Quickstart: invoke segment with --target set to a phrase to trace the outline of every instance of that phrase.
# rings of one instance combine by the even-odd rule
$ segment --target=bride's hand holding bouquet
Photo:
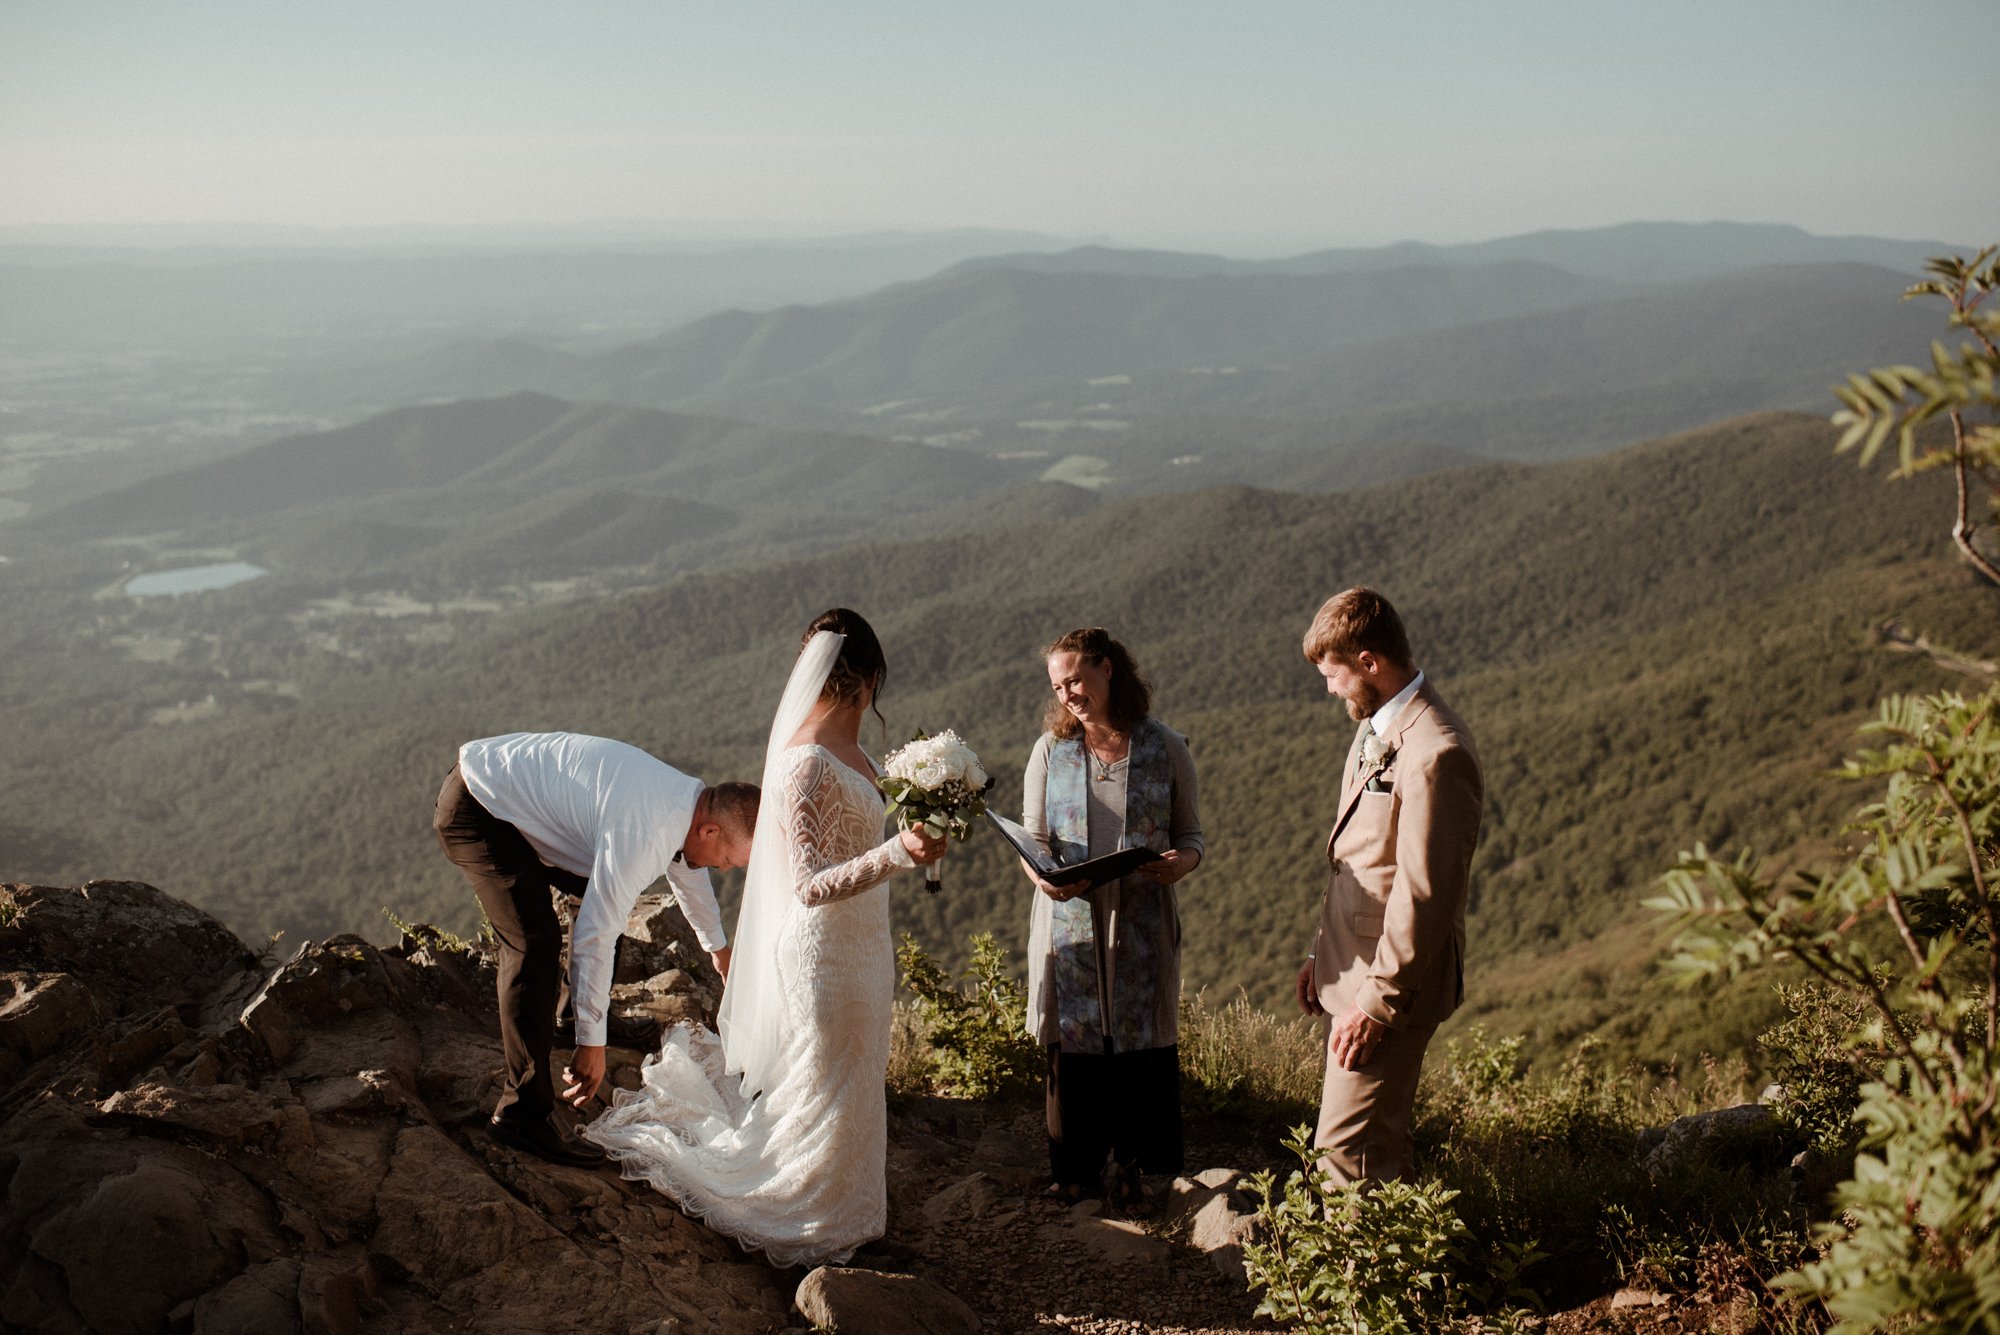
[[[972,821],[985,814],[985,795],[994,784],[977,757],[952,730],[931,736],[921,733],[886,759],[881,787],[890,800],[889,813],[897,818],[899,826],[906,831],[920,830],[936,839],[968,837]],[[926,863],[926,888],[934,894],[942,885],[936,860]]]

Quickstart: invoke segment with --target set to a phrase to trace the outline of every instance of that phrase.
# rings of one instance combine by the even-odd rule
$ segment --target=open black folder
[[[1034,866],[1043,880],[1055,885],[1067,885],[1080,881],[1101,884],[1116,880],[1161,856],[1153,850],[1145,847],[1129,848],[1067,866],[1055,862],[1039,846],[1023,827],[989,809],[986,814],[999,831],[1024,859]]]

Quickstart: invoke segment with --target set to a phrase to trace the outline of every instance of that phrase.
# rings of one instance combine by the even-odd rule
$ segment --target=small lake
[[[124,592],[133,597],[188,594],[226,588],[269,574],[267,569],[251,562],[236,561],[153,572],[134,577],[124,585]]]

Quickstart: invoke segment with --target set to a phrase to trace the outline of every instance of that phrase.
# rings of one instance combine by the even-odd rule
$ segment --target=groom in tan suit
[[[1422,1058],[1435,1029],[1462,1001],[1467,885],[1482,812],[1483,781],[1471,733],[1415,665],[1402,623],[1388,601],[1373,590],[1354,587],[1326,601],[1304,637],[1304,653],[1360,725],[1342,771],[1338,812],[1326,847],[1331,871],[1313,949],[1297,975],[1296,996],[1303,1011],[1330,1016],[1326,1070],[1315,1144],[1326,1152],[1319,1163],[1336,1184],[1410,1177],[1413,1167],[1412,1109]]]

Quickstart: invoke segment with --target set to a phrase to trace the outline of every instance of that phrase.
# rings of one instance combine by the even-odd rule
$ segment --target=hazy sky
[[[458,224],[641,221],[783,233],[880,227],[998,226],[1248,252],[1415,239],[1445,242],[1641,219],[1768,221],[1964,244],[2000,237],[2000,186],[1991,167],[1990,54],[2000,33],[1996,0],[1802,0],[1354,3],[840,0],[827,3],[378,0],[0,0],[0,223]]]

